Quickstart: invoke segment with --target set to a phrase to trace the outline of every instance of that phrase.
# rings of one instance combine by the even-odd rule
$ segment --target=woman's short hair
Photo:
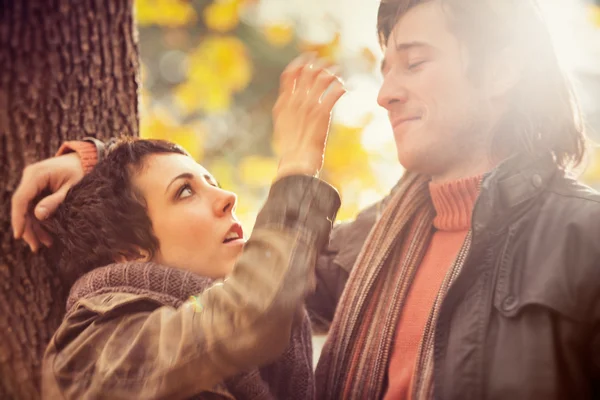
[[[44,228],[51,233],[54,243],[52,250],[53,256],[59,264],[59,271],[64,282],[70,285],[79,277],[92,269],[113,263],[117,260],[138,258],[141,250],[153,256],[159,244],[153,233],[152,223],[147,213],[145,200],[132,184],[132,177],[144,169],[146,156],[169,153],[188,155],[184,150],[175,144],[166,141],[123,138],[114,143],[110,148],[105,158],[95,166],[93,170],[69,190],[64,201],[50,218],[44,222]]]

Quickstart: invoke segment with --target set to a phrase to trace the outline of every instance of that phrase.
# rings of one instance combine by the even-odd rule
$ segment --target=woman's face
[[[243,231],[235,216],[236,194],[220,189],[210,173],[190,157],[178,154],[153,154],[146,158],[142,170],[133,174],[132,183],[145,199],[154,234],[160,243],[152,261],[165,265],[190,271],[212,278],[221,278],[230,273],[244,246]]]

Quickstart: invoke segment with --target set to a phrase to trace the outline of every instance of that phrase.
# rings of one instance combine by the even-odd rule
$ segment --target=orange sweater
[[[431,243],[415,276],[396,329],[394,347],[388,369],[388,387],[384,400],[409,399],[413,374],[420,342],[429,315],[437,294],[447,271],[458,254],[471,225],[471,216],[478,193],[481,177],[479,176],[441,184],[431,183],[430,190],[434,206],[437,214],[433,224],[437,230],[434,234]]]

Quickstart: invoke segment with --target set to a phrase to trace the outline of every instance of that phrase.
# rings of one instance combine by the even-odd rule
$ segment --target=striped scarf
[[[351,273],[340,301],[316,371],[317,398],[325,400],[342,399],[381,399],[385,394],[388,363],[391,355],[395,330],[413,279],[433,236],[433,221],[435,214],[428,187],[429,179],[413,173],[406,173],[399,183],[396,191],[369,235]],[[416,399],[430,398],[433,390],[433,356],[435,323],[443,300],[449,287],[460,271],[471,241],[470,232],[459,254],[445,277],[435,301],[420,343],[412,389],[412,397]]]

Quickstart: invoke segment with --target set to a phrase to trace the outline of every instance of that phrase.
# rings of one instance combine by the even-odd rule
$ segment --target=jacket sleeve
[[[336,191],[318,179],[306,176],[293,176],[282,179],[274,184],[243,252],[231,275],[222,283],[215,285],[199,295],[197,302],[188,302],[179,308],[160,307],[149,299],[126,299],[124,292],[81,300],[76,309],[67,316],[52,340],[45,355],[43,370],[43,393],[48,398],[88,399],[92,398],[131,399],[186,398],[200,392],[213,390],[218,383],[236,374],[274,361],[285,349],[290,339],[292,325],[300,310],[309,286],[309,277],[313,273],[317,252],[327,241],[340,201]]]
[[[92,170],[100,161],[102,161],[106,152],[106,148],[115,140],[111,139],[106,143],[105,143],[98,139],[91,137],[87,137],[80,140],[70,141],[63,142],[54,156],[59,156],[73,152],[76,152],[80,158],[83,169],[86,174]]]
[[[348,222],[337,223],[332,230],[330,243],[318,254],[316,269],[316,289],[307,296],[306,305],[313,327],[313,332],[321,334],[327,332],[333,319],[338,302],[342,294],[351,271],[370,232],[396,189],[395,187],[386,197],[359,213],[355,220]]]

